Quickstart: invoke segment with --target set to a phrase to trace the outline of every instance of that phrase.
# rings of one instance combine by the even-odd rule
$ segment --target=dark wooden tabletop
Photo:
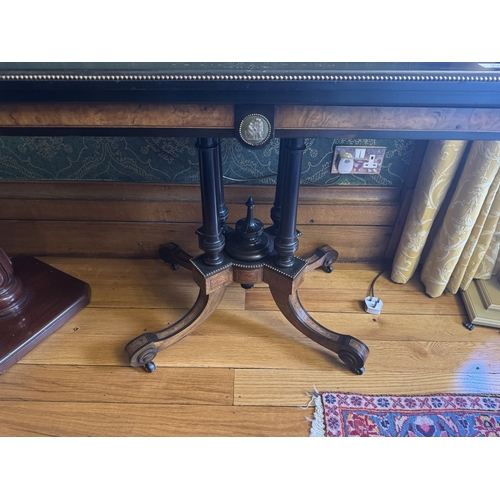
[[[293,104],[369,106],[401,106],[500,107],[500,63],[287,63],[274,62],[238,63],[86,63],[57,62],[53,63],[0,63],[0,101],[57,101],[156,102]]]
[[[236,106],[274,107],[276,137],[312,137],[377,138],[498,140],[500,136],[500,63],[215,63],[0,63],[0,134],[137,134],[188,135],[197,137],[208,134],[226,137],[234,137]]]

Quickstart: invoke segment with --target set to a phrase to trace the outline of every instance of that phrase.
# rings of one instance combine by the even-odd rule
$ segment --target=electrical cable
[[[307,179],[301,177],[301,181],[307,184],[312,185],[318,186],[327,187],[334,184],[335,183],[341,178],[343,174],[338,174],[337,177],[333,178],[333,180],[329,179],[332,182],[330,182],[323,184],[322,184],[307,180]]]
[[[384,270],[384,269],[378,273],[372,281],[370,287],[370,297],[374,297],[375,296],[374,291],[374,285],[378,278],[383,274]]]
[[[239,179],[229,177],[225,175],[222,177],[226,180],[234,182],[243,182],[254,181],[263,179],[272,178],[278,176],[276,174],[269,175],[258,177]],[[339,180],[343,176],[340,173],[337,177],[327,184],[322,184],[311,181],[301,177],[300,181],[306,184],[318,186],[325,187],[332,185]]]
[[[275,177],[278,175],[276,174],[272,174],[264,176],[250,178],[238,179],[229,177],[225,175],[223,175],[224,180],[229,180],[235,182],[243,182],[252,181],[270,178]]]
[[[256,181],[276,177],[278,173],[263,176],[238,179],[223,175],[223,179],[228,180],[232,182],[243,182]],[[305,184],[318,186],[327,187],[334,184],[341,178],[343,174],[338,174],[335,178],[328,179],[329,183],[322,184],[307,180],[306,178],[301,177],[301,182],[305,183]],[[191,168],[195,167],[197,165],[193,165],[167,151],[162,149],[162,151],[165,155],[182,164]]]

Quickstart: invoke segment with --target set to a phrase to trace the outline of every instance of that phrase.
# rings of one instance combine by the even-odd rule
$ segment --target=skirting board
[[[481,326],[500,328],[500,284],[498,281],[498,276],[493,276],[488,280],[473,280],[466,290],[461,290],[461,294],[471,323]]]

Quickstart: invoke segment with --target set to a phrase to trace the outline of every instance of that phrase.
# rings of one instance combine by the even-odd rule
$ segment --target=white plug
[[[374,314],[380,314],[383,304],[383,302],[380,298],[370,296],[365,298],[365,310],[367,313]]]
[[[340,152],[338,156],[336,161],[336,165],[338,173],[343,174],[348,174],[352,171],[354,166],[354,162],[353,158],[351,154],[347,152]]]

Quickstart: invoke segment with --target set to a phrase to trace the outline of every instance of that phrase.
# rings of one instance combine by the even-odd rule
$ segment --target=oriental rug
[[[310,395],[315,406],[315,411],[311,427],[310,437],[500,437],[500,395],[477,395],[437,394],[404,396],[406,395],[366,395],[346,393],[315,392]]]

